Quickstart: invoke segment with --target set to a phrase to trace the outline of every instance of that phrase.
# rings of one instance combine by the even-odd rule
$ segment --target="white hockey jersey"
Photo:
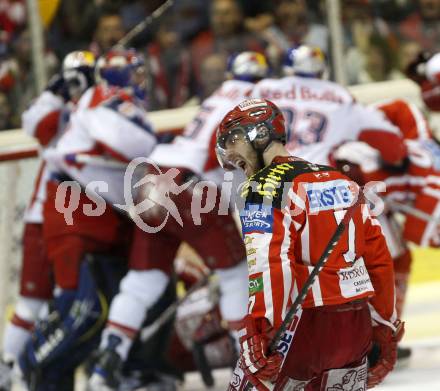
[[[73,104],[65,103],[63,99],[49,91],[45,91],[22,113],[22,129],[29,135],[37,139],[40,146],[40,153],[42,153],[45,149],[54,145],[65,129],[70,113],[73,108]],[[49,171],[44,160],[40,164],[37,177],[35,181],[34,188],[31,198],[24,215],[24,221],[28,223],[37,223],[41,224],[43,221],[42,209],[46,196],[46,184],[49,177]]]
[[[150,156],[151,160],[159,165],[167,167],[184,167],[205,178],[209,178],[219,184],[223,179],[223,169],[209,170],[218,167],[210,164],[211,160],[217,162],[216,158],[213,154],[213,148],[210,148],[210,142],[225,114],[250,95],[254,84],[249,82],[234,80],[227,80],[209,97],[203,102],[197,114],[194,118],[186,127],[182,135],[175,138],[171,144],[162,144],[158,145]]]
[[[384,159],[390,163],[400,161],[405,155],[405,147],[398,128],[389,123],[381,112],[358,104],[345,88],[333,82],[324,80],[291,76],[278,79],[265,79],[256,84],[252,93],[253,97],[271,100],[280,107],[285,117],[287,132],[287,149],[294,155],[319,164],[329,164],[329,157],[334,148],[344,142],[352,140],[361,140],[380,150]]]
[[[156,136],[144,110],[136,104],[133,98],[120,89],[107,87],[100,85],[88,90],[79,101],[77,110],[72,114],[68,128],[55,147],[47,150],[44,155],[52,170],[65,175],[79,182],[83,188],[95,181],[101,181],[107,185],[97,191],[108,203],[125,204],[124,193],[124,177],[126,166],[133,158],[148,156],[156,144]]]

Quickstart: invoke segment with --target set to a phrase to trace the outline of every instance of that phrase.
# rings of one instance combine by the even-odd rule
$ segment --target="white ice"
[[[404,319],[406,323],[406,335],[402,345],[413,348],[413,354],[406,367],[398,369],[388,376],[385,382],[373,390],[378,391],[440,391],[440,282],[417,284],[410,287]],[[227,369],[214,371],[215,385],[210,391],[225,391],[229,382],[231,371]],[[191,373],[186,376],[185,384],[181,388],[185,391],[199,391],[206,390],[198,373]],[[84,391],[84,378],[80,377],[76,388],[79,391]],[[18,387],[14,387],[14,391],[24,391]]]

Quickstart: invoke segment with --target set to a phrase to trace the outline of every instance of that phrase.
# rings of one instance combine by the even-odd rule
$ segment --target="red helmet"
[[[231,137],[239,135],[243,136],[253,147],[258,152],[262,153],[265,149],[272,141],[277,140],[285,144],[286,138],[284,118],[279,108],[273,102],[263,99],[249,99],[242,102],[226,114],[219,126],[217,132],[216,153],[221,166],[226,169],[233,169],[233,167],[226,157],[226,141]]]

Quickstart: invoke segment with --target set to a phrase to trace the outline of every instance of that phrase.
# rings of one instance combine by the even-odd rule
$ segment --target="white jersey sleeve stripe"
[[[316,278],[314,282],[311,287],[315,306],[322,306],[323,304],[323,302],[319,278]],[[309,266],[308,268],[310,275],[314,268],[313,266]]]
[[[412,103],[409,103],[408,106],[416,122],[417,129],[419,136],[420,139],[430,139],[429,134],[427,127],[427,124],[422,114],[418,108]]]
[[[283,219],[284,234],[284,238],[281,247],[281,251],[280,255],[282,264],[283,277],[284,293],[282,311],[282,318],[284,319],[286,315],[287,307],[291,291],[292,285],[292,278],[291,261],[288,256],[289,249],[291,244],[290,231],[290,227],[291,219],[290,215],[286,214]]]
[[[301,244],[302,262],[306,265],[310,265],[310,250],[309,245],[310,247],[309,238],[309,226],[308,215],[305,220],[305,222],[301,235]]]

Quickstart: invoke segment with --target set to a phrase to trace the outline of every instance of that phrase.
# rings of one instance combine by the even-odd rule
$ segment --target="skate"
[[[87,391],[113,391],[117,390],[120,382],[121,374],[122,361],[119,355],[112,349],[106,349],[99,354],[97,361],[93,368],[87,387]]]

